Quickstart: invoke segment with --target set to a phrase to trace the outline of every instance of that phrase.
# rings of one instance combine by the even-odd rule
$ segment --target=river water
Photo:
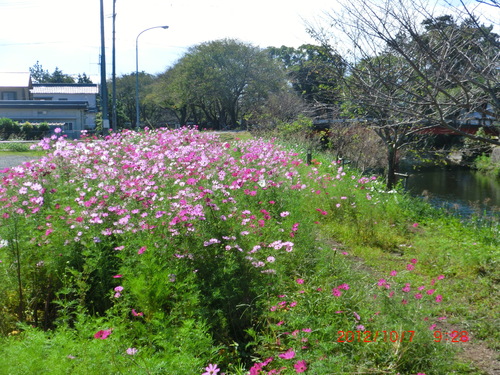
[[[469,169],[456,167],[452,168],[432,167],[409,172],[407,184],[407,188],[413,195],[420,196],[427,200],[433,205],[440,208],[444,208],[463,217],[469,217],[476,214],[482,215],[493,216],[500,218],[500,179],[492,178]]]

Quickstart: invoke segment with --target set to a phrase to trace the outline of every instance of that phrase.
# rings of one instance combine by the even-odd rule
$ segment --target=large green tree
[[[335,112],[338,107],[341,96],[342,79],[345,73],[345,64],[340,56],[329,45],[320,45],[304,44],[297,48],[284,46],[278,48],[272,47],[268,48],[268,52],[272,58],[281,60],[286,70],[291,84],[294,90],[309,104],[310,108],[314,109],[316,115]]]
[[[234,127],[242,124],[252,111],[264,104],[270,94],[279,92],[285,89],[286,79],[280,64],[269,57],[265,51],[257,47],[231,39],[224,39],[200,44],[190,48],[174,67],[170,69],[161,76],[155,91],[156,100],[158,104],[174,113],[181,124],[191,121],[221,129]]]
[[[155,102],[152,96],[154,85],[158,80],[158,76],[139,71],[138,79],[139,83],[139,111],[141,123],[154,128],[165,124],[164,112]],[[116,86],[117,108],[121,115],[118,119],[118,128],[126,127],[126,123],[136,119],[136,73],[129,73],[116,78]],[[137,126],[134,120],[133,127]]]

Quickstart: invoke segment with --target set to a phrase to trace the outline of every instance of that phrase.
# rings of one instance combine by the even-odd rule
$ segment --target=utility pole
[[[109,130],[108,103],[107,85],[106,80],[106,71],[105,48],[104,20],[104,13],[103,0],[100,0],[100,12],[101,34],[101,90],[101,98],[102,120],[102,125],[104,134],[108,134]]]
[[[112,128],[115,133],[117,130],[117,115],[116,92],[116,30],[115,26],[116,18],[116,0],[113,0],[113,21],[112,23],[113,27],[112,35],[113,33],[112,48]]]

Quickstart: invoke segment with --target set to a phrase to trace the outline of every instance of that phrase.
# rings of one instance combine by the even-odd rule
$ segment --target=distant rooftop
[[[30,87],[31,81],[31,77],[29,72],[0,72],[0,87]]]
[[[30,90],[32,94],[99,94],[98,84],[78,84],[56,83],[48,83],[46,84],[33,84],[33,88]]]
[[[49,108],[54,109],[88,109],[88,102],[79,100],[80,101],[71,101],[69,100],[57,101],[29,100],[0,100],[0,108],[20,108],[43,109]]]

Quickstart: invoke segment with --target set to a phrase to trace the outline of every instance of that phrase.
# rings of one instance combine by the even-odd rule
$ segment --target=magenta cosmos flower
[[[296,371],[296,373],[302,373],[306,371],[307,369],[306,361],[304,360],[300,360],[302,361],[297,361],[297,363],[293,365]]]
[[[279,357],[283,359],[291,359],[295,357],[295,352],[290,348],[284,353],[279,354]]]
[[[105,339],[111,334],[111,330],[101,330],[94,334],[94,338],[99,339]]]

